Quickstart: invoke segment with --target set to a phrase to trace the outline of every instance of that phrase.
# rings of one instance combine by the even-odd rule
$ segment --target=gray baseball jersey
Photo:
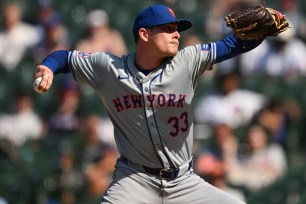
[[[193,130],[193,114],[192,101],[199,76],[203,71],[211,69],[215,59],[215,43],[185,47],[175,57],[166,59],[162,64],[147,75],[144,75],[135,65],[135,53],[129,54],[120,58],[108,53],[95,53],[93,54],[74,51],[70,53],[69,64],[76,80],[90,85],[99,94],[114,125],[114,132],[115,138],[119,152],[133,162],[153,168],[157,168],[178,167],[190,161],[192,154]]]
[[[69,53],[69,64],[76,80],[88,84],[96,90],[103,102],[114,125],[115,137],[119,153],[129,160],[118,159],[112,183],[102,198],[102,203],[170,203],[204,203],[217,204],[221,203],[236,204],[242,202],[214,187],[203,180],[189,169],[192,156],[193,132],[193,114],[192,101],[197,82],[201,73],[212,68],[215,60],[216,47],[215,43],[186,47],[178,52],[175,57],[166,59],[161,65],[145,76],[135,65],[135,52],[120,58],[108,53],[96,53],[92,54],[75,51]],[[159,177],[138,169],[139,165],[156,169],[161,168],[180,168],[177,178],[172,180],[165,180],[160,171]]]

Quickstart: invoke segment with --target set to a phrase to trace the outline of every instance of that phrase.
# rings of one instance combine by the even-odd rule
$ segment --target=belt
[[[192,168],[193,161],[193,157],[189,162],[185,164],[178,168],[168,168],[170,169],[162,168],[153,168],[141,165],[136,165],[139,166],[143,169],[144,172],[157,176],[158,176],[162,179],[175,179],[180,176],[184,174]],[[119,160],[129,165],[135,166],[133,162],[130,162],[130,160],[123,156],[121,156]]]

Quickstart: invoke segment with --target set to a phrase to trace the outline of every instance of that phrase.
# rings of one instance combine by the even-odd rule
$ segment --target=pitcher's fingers
[[[52,85],[53,77],[49,75],[48,76],[47,81],[45,85],[42,90],[43,92],[47,92],[50,88]]]
[[[36,71],[34,73],[34,78],[37,78],[42,76],[43,74],[43,69],[41,65],[39,65],[36,67]]]

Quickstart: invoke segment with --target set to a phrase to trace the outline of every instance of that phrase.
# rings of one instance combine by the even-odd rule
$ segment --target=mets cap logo
[[[168,10],[170,14],[174,17],[176,17],[174,11],[170,8],[168,6]]]

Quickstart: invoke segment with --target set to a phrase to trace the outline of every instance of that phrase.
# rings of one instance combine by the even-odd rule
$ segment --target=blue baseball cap
[[[192,27],[192,22],[188,20],[184,19],[177,19],[173,11],[170,7],[163,5],[161,5],[157,4],[159,5],[154,5],[146,8],[139,13],[134,21],[133,32],[134,37],[138,37],[138,32],[140,28],[148,28],[165,24],[172,23],[177,23],[178,25],[178,30],[179,32],[184,31]]]

